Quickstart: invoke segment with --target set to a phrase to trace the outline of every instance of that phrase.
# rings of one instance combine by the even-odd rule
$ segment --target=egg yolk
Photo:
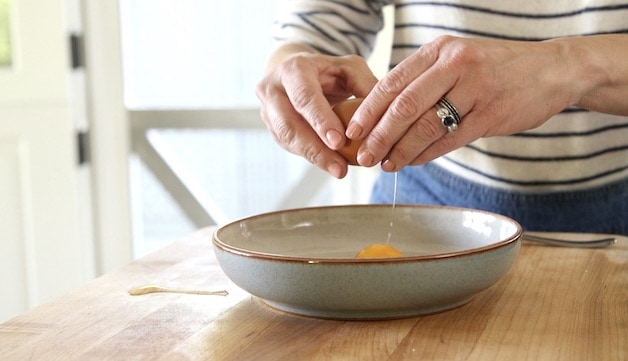
[[[400,251],[393,247],[385,244],[374,244],[366,247],[356,254],[355,258],[382,258],[401,257],[404,255]]]

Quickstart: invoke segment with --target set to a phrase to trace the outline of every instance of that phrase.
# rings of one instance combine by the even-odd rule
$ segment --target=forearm
[[[606,35],[566,38],[548,41],[559,46],[565,64],[572,64],[566,68],[573,70],[573,74],[569,73],[571,83],[566,91],[576,90],[574,105],[587,109],[610,114],[628,115],[628,60],[628,35]]]

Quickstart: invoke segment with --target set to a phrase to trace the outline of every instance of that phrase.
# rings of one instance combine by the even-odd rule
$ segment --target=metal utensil
[[[131,296],[143,295],[151,293],[163,292],[170,293],[188,294],[209,295],[227,296],[229,294],[226,290],[212,291],[205,290],[185,289],[178,289],[162,287],[154,285],[147,285],[143,286],[130,289],[128,292]]]
[[[602,238],[598,239],[582,240],[574,240],[560,239],[551,237],[534,235],[526,233],[524,233],[521,239],[528,241],[554,246],[568,247],[583,248],[604,248],[617,242],[616,238],[612,237]]]

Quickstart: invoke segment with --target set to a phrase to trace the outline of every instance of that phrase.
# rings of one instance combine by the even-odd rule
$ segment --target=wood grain
[[[362,322],[324,320],[291,315],[272,309],[232,284],[224,275],[215,261],[210,240],[213,229],[208,228],[177,242],[167,248],[93,281],[70,293],[19,316],[0,325],[0,360],[7,360],[301,360],[624,360],[628,358],[628,239],[621,236],[617,245],[604,249],[572,249],[523,244],[515,264],[506,277],[462,307],[434,315],[395,320]],[[127,290],[144,284],[157,284],[168,287],[216,290],[225,289],[230,292],[227,297],[159,293],[129,297]]]

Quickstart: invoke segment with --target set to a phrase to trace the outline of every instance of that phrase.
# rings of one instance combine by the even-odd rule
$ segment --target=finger
[[[407,132],[392,148],[388,154],[382,161],[382,170],[390,172],[395,172],[412,162],[420,154],[434,142],[447,135],[447,129],[441,124],[441,120],[436,115],[436,109],[432,108],[418,119],[414,123],[407,131]]]
[[[417,165],[426,163],[474,141],[482,137],[485,132],[483,126],[483,122],[487,118],[479,112],[473,110],[464,116],[457,130],[453,132],[449,132],[429,145],[429,146],[408,164],[413,165]]]
[[[302,119],[311,127],[321,140],[325,141],[329,148],[336,149],[345,143],[342,134],[344,129],[336,115],[334,114],[328,101],[324,94],[316,76],[307,71],[305,72],[296,72],[295,76],[289,77],[284,81],[284,85],[286,93],[291,103]]]
[[[346,134],[351,139],[362,139],[368,136],[375,127],[384,118],[386,113],[395,107],[394,102],[397,97],[404,92],[409,85],[417,79],[437,61],[438,57],[438,52],[436,47],[431,44],[426,44],[413,54],[399,64],[393,69],[382,79],[377,84],[367,96],[362,104],[356,111],[351,121],[348,126]]]
[[[343,178],[346,174],[348,169],[347,160],[336,152],[330,149],[324,144],[316,133],[303,118],[293,107],[287,97],[277,97],[272,101],[267,101],[261,112],[262,118],[266,126],[279,145],[286,150],[292,153],[302,156],[317,167],[329,173],[337,178]]]
[[[470,99],[460,95],[458,91],[453,90],[445,97],[455,109],[460,117],[460,122],[453,131],[448,130],[444,120],[438,114],[439,109],[443,108],[442,104],[436,104],[420,117],[404,136],[394,146],[382,162],[382,169],[391,172],[397,171],[407,165],[413,165],[425,163],[473,141],[482,135],[481,126],[474,126],[475,118]],[[454,102],[450,99],[460,99]]]
[[[287,69],[289,76],[284,77],[284,88],[295,109],[310,125],[330,149],[338,149],[346,143],[345,132],[345,127],[333,112],[331,107],[334,103],[345,99],[352,95],[364,96],[372,87],[376,81],[374,76],[362,58],[356,57],[319,57],[322,61],[302,59],[295,60],[296,64],[292,64],[298,69]],[[306,64],[298,64],[302,61]]]
[[[444,71],[437,66],[433,66],[413,80],[392,102],[379,121],[364,140],[358,155],[358,160],[362,166],[372,166],[381,161],[392,149],[395,144],[401,140],[419,118],[435,105],[440,97],[450,91],[457,81],[456,75]],[[424,149],[440,135],[426,124],[425,135],[414,139],[416,149]],[[425,89],[430,89],[426,93]]]

